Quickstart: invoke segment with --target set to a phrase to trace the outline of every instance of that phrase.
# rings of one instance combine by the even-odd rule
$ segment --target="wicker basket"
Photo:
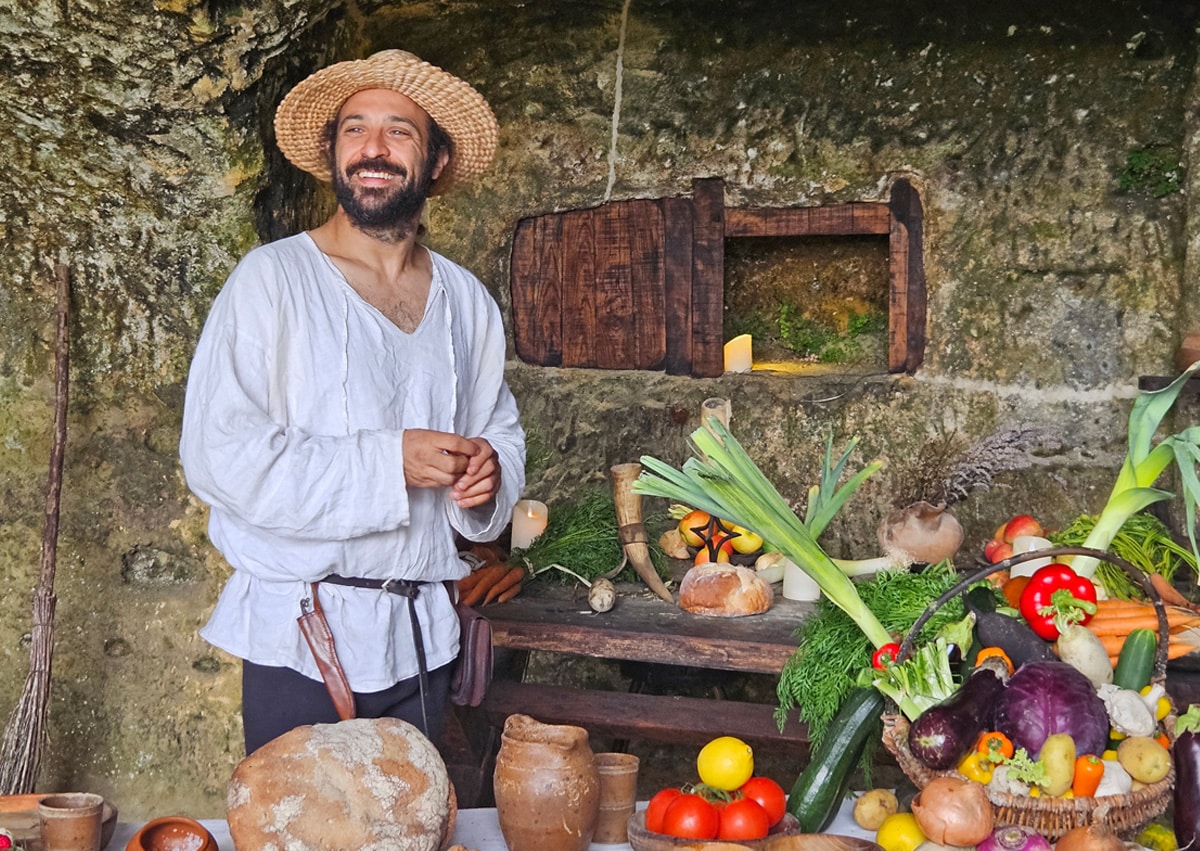
[[[1127,838],[1133,836],[1144,825],[1165,812],[1172,795],[1174,768],[1165,779],[1125,795],[1082,798],[1054,798],[1010,795],[985,787],[993,805],[997,825],[1019,825],[1036,830],[1054,841],[1073,828],[1101,822]],[[1159,642],[1152,683],[1165,683],[1169,627],[1163,602],[1144,573],[1124,560],[1108,552],[1080,547],[1056,547],[1018,555],[969,574],[927,607],[911,628],[901,644],[899,659],[911,656],[915,639],[926,622],[939,608],[974,584],[993,574],[1037,558],[1077,555],[1090,556],[1116,564],[1145,592],[1156,608],[1159,624]],[[908,777],[920,788],[937,776],[962,777],[955,770],[931,771],[914,756],[908,746],[909,721],[888,700],[882,739],[885,746]],[[1173,706],[1165,725],[1171,736],[1175,714]]]

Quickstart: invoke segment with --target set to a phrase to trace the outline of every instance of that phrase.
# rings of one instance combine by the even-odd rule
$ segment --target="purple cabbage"
[[[1024,748],[1032,758],[1037,756],[1047,736],[1065,732],[1074,740],[1077,754],[1102,754],[1108,740],[1109,723],[1106,709],[1093,684],[1081,673],[1067,663],[1056,661],[1028,663],[1015,672],[1001,696],[995,712],[995,728],[1010,738],[1016,748]]]

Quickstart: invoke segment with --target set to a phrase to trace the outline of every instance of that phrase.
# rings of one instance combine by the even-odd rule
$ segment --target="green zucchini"
[[[868,741],[881,735],[881,717],[884,706],[883,696],[873,687],[856,687],[849,692],[816,748],[810,754],[809,763],[795,781],[788,799],[788,811],[798,819],[803,833],[820,833],[831,823],[845,797],[852,774],[862,756]]]
[[[1150,683],[1154,667],[1158,641],[1158,637],[1154,630],[1147,628],[1139,628],[1130,632],[1122,646],[1114,671],[1113,684],[1122,688],[1139,691]]]

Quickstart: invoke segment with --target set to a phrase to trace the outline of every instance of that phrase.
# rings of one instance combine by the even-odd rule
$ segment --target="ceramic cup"
[[[629,819],[635,811],[639,760],[636,756],[624,753],[604,752],[595,754],[595,761],[599,776],[600,784],[598,815],[592,841],[599,844],[621,844],[628,842],[627,827]]]
[[[66,793],[46,796],[39,801],[38,812],[41,840],[43,851],[99,851],[101,842],[103,799],[101,795],[89,793]]]

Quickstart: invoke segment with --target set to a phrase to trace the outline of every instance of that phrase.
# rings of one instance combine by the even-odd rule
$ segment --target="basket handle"
[[[903,661],[911,655],[916,638],[927,621],[940,607],[975,584],[993,574],[1032,560],[1049,557],[1055,560],[1060,556],[1081,555],[1107,561],[1122,569],[1135,584],[1143,590],[1155,608],[1158,621],[1158,644],[1156,654],[1153,679],[1158,682],[1165,680],[1168,658],[1169,624],[1162,599],[1144,572],[1113,553],[1093,548],[1069,546],[1060,546],[1024,552],[971,572],[927,606],[911,627],[901,642],[898,660]]]

